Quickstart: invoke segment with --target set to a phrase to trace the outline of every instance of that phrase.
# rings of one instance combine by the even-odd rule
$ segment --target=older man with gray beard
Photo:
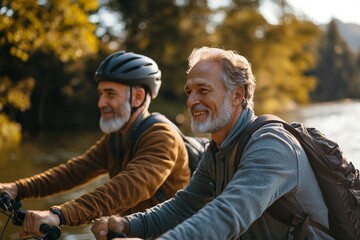
[[[100,128],[106,134],[83,154],[55,167],[31,177],[22,179],[9,183],[0,183],[0,192],[6,192],[13,198],[44,197],[71,189],[88,182],[103,174],[108,174],[110,180],[93,191],[85,194],[76,199],[51,207],[50,211],[27,211],[24,221],[24,231],[20,234],[23,238],[29,234],[41,235],[39,228],[41,224],[74,226],[90,222],[94,219],[105,215],[118,214],[123,215],[144,210],[174,196],[176,192],[188,183],[190,176],[187,151],[183,141],[177,130],[167,123],[157,123],[148,128],[135,142],[132,138],[134,132],[144,119],[150,115],[148,108],[152,99],[156,98],[161,85],[161,73],[156,63],[148,57],[130,52],[121,51],[108,56],[100,65],[95,74],[95,78],[98,83],[98,106],[101,112]]]
[[[177,193],[175,197],[142,213],[137,213],[123,217],[114,216],[97,219],[92,227],[92,231],[97,239],[106,239],[107,231],[122,232],[131,237],[166,239],[266,239],[294,239],[294,227],[275,218],[266,211],[277,199],[283,197],[308,214],[310,218],[328,227],[328,213],[320,189],[306,155],[299,142],[278,123],[267,124],[254,133],[245,148],[238,165],[235,169],[233,160],[239,138],[247,127],[256,117],[253,110],[253,98],[255,87],[255,79],[247,59],[233,51],[228,51],[217,48],[202,47],[193,51],[189,58],[189,68],[185,88],[187,96],[187,105],[192,116],[192,131],[202,133],[210,133],[212,141],[187,187]],[[306,239],[332,239],[327,234],[309,225],[306,230]]]

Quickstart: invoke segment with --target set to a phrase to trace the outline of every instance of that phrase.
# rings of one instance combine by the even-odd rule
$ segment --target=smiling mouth
[[[111,108],[105,108],[101,109],[101,115],[106,118],[109,118],[113,116],[114,112]]]
[[[206,113],[206,111],[195,111],[197,112],[192,112],[192,115],[195,117],[203,115],[207,114]]]

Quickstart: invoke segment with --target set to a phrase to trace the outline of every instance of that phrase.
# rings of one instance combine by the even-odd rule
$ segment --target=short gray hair
[[[203,47],[199,48],[195,48],[190,55],[188,59],[188,68],[187,73],[191,72],[190,71],[196,63],[202,60],[209,60],[214,61],[219,63],[223,70],[223,76],[224,84],[227,89],[228,93],[231,93],[236,87],[240,86],[244,87],[245,95],[243,104],[243,108],[248,108],[253,109],[254,104],[253,99],[255,88],[255,78],[252,72],[250,64],[246,58],[239,54],[234,51],[228,50],[212,47]]]

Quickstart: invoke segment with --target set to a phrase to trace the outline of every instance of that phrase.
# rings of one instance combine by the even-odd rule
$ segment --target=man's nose
[[[107,101],[105,97],[104,96],[100,96],[98,100],[98,108],[100,108],[100,109],[107,106]]]
[[[189,107],[191,107],[200,103],[200,99],[198,95],[194,93],[190,93],[187,98],[186,105]]]

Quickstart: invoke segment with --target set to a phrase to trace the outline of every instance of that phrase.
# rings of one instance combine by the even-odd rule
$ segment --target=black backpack
[[[285,129],[295,136],[302,146],[306,153],[321,189],[324,200],[328,209],[329,219],[329,229],[314,221],[309,216],[298,209],[283,197],[276,201],[267,211],[276,218],[284,223],[295,226],[295,239],[305,239],[307,232],[308,225],[311,225],[321,230],[336,239],[347,240],[360,240],[360,183],[359,170],[354,167],[352,163],[347,161],[337,143],[330,140],[316,128],[308,128],[301,123],[288,123],[276,116],[267,114],[258,117],[254,122],[249,125],[240,138],[235,158],[235,172],[239,163],[243,151],[247,143],[255,131],[266,124],[271,123],[282,123]]]
[[[183,134],[179,128],[171,121],[163,115],[159,113],[152,113],[140,123],[135,131],[134,135],[132,137],[132,146],[135,146],[136,141],[141,135],[141,134],[155,123],[159,123],[160,122],[169,124],[175,128],[181,136],[184,141],[188,153],[189,159],[189,166],[191,174],[192,175],[196,169],[200,160],[203,156],[205,151],[205,147],[208,142],[209,144],[209,139],[202,137],[194,137],[188,136]]]

